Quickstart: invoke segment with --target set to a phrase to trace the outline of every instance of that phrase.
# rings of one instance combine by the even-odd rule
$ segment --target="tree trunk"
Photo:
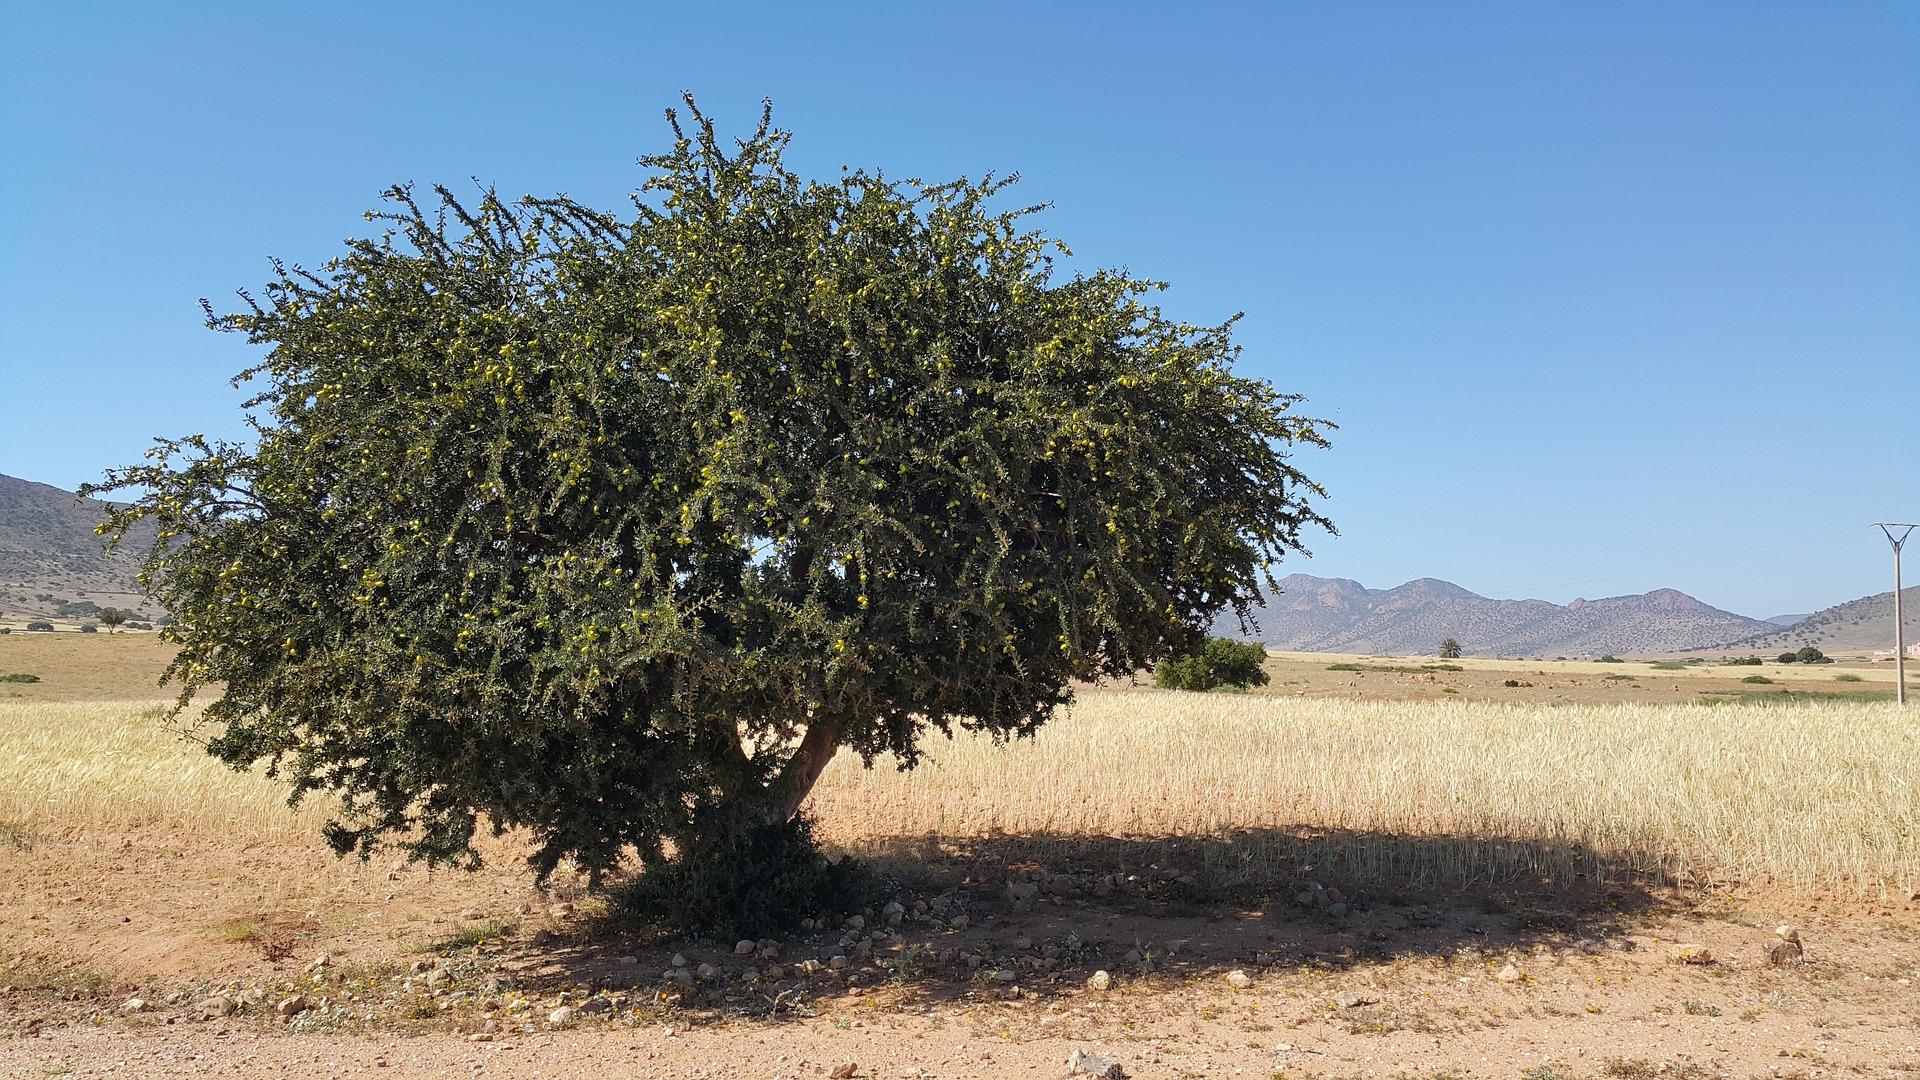
[[[770,787],[769,822],[782,822],[792,819],[837,751],[839,731],[837,723],[823,717],[815,720],[808,728],[799,746]]]

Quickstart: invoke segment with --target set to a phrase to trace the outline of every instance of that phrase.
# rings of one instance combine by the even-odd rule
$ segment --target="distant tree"
[[[1799,658],[1798,653],[1789,651],[1781,653],[1777,658],[1777,662],[1781,664],[1792,664],[1798,662]]]
[[[98,626],[94,624],[90,623],[78,627],[79,632],[85,634],[94,634],[98,633]]]
[[[1810,645],[1800,648],[1795,655],[1797,660],[1801,663],[1825,663],[1828,659],[1821,650]]]
[[[110,608],[102,608],[97,616],[98,622],[112,633],[115,629],[128,621],[128,614],[118,609]]]
[[[596,879],[632,849],[646,862],[730,860],[788,822],[837,750],[915,765],[923,736],[966,728],[1004,738],[1032,733],[1086,680],[1128,674],[1193,647],[1224,608],[1248,619],[1271,561],[1297,549],[1323,492],[1289,461],[1295,444],[1324,445],[1324,429],[1265,381],[1234,375],[1232,325],[1189,326],[1147,302],[1156,285],[1111,270],[1057,277],[1051,240],[1020,210],[994,209],[1005,180],[920,184],[856,170],[811,183],[782,166],[787,137],[766,118],[746,140],[724,140],[696,109],[668,153],[642,159],[650,174],[627,218],[559,198],[463,203],[443,188],[430,206],[395,187],[375,238],[356,240],[321,270],[281,267],[259,302],[210,322],[267,350],[252,377],[259,430],[245,443],[173,439],[88,492],[134,491],[109,528],[158,525],[141,579],[172,614],[173,680],[224,691],[205,706],[212,754],[237,767],[270,760],[299,795],[332,790],[344,811],[325,833],[341,853],[400,843],[414,858],[473,865],[475,826],[528,831],[539,876],[572,856]],[[710,875],[750,891],[760,876]]]
[[[31,631],[49,632],[54,630],[54,626],[51,622],[41,621],[31,621],[26,624],[25,629]]]
[[[1162,688],[1198,691],[1211,691],[1224,686],[1244,689],[1269,683],[1271,677],[1261,668],[1266,656],[1263,645],[1216,637],[1208,640],[1200,649],[1162,661],[1154,670],[1155,685]]]
[[[1442,641],[1439,647],[1438,656],[1443,659],[1459,659],[1462,655],[1462,647],[1456,639],[1449,637]]]

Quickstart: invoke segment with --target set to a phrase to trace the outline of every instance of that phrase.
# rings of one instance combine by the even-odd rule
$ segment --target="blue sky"
[[[1756,617],[1815,608],[1888,587],[1886,546],[1868,521],[1920,516],[1920,4],[1461,4],[738,5],[722,15],[637,6],[327,5],[14,5],[0,26],[0,471],[70,487],[138,457],[154,434],[241,432],[230,375],[251,361],[243,343],[202,330],[196,301],[263,282],[267,256],[322,262],[391,182],[482,179],[509,193],[561,191],[611,207],[641,179],[633,159],[665,144],[660,112],[688,88],[724,123],[745,128],[770,96],[800,171],[828,175],[845,162],[927,177],[1020,171],[1019,199],[1054,203],[1043,220],[1088,266],[1118,264],[1173,282],[1168,308],[1199,322],[1243,311],[1244,369],[1309,396],[1312,410],[1341,424],[1334,448],[1300,463],[1329,486],[1340,534],[1289,568],[1383,587],[1430,574],[1487,594],[1567,600],[1671,586]]]

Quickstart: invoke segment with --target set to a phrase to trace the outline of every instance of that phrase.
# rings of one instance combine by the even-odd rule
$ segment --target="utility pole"
[[[1902,619],[1901,574],[1901,550],[1908,536],[1917,525],[1909,523],[1874,523],[1881,528],[1892,547],[1894,562],[1893,614],[1895,630],[1896,692],[1896,702],[1903,707],[1906,701],[1904,628]],[[1897,539],[1894,534],[1894,530],[1901,530]]]

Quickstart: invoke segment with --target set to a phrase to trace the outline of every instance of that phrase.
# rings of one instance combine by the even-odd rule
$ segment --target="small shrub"
[[[870,875],[851,861],[831,864],[818,849],[809,820],[800,815],[788,822],[709,830],[706,842],[646,869],[618,895],[622,909],[645,920],[664,923],[679,932],[730,940],[789,930],[802,916],[864,907],[877,885]]]
[[[1521,686],[1519,679],[1506,679],[1503,685],[1509,688],[1517,688]]]
[[[1154,683],[1160,688],[1197,691],[1209,691],[1225,687],[1244,689],[1269,683],[1270,678],[1261,666],[1267,656],[1264,647],[1256,643],[1246,643],[1224,638],[1211,638],[1196,652],[1184,656],[1169,658],[1155,668]]]
[[[1445,694],[1456,695],[1460,693],[1459,689],[1452,687],[1446,687],[1442,689],[1442,693]]]
[[[37,683],[41,680],[37,675],[25,673],[8,673],[0,676],[0,683],[18,683],[22,684]]]
[[[1349,662],[1342,662],[1328,665],[1327,670],[1331,671],[1354,672],[1362,672],[1366,670],[1363,666],[1357,663]]]
[[[26,624],[25,629],[29,631],[50,632],[54,630],[53,624],[45,621],[33,621]]]
[[[1636,677],[1623,673],[1611,673],[1603,676],[1603,681],[1630,681]]]
[[[1798,662],[1798,654],[1795,652],[1784,652],[1776,658],[1778,663],[1783,664],[1792,664]]]
[[[1748,684],[1773,684],[1773,679],[1763,675],[1755,674],[1744,677],[1741,681]]]
[[[1724,662],[1730,666],[1762,666],[1763,660],[1759,657],[1749,656],[1730,659]]]
[[[1834,681],[1856,683],[1864,681],[1861,675],[1850,673],[1844,673],[1834,676]]]
[[[1597,662],[1615,664],[1624,663],[1625,661],[1618,657],[1611,654],[1607,654],[1599,658]]]
[[[98,633],[98,627],[92,624],[87,624],[79,627],[79,632],[86,634]]]
[[[1656,670],[1670,671],[1677,670],[1684,670],[1687,665],[1683,663],[1674,661],[1660,661],[1650,665],[1651,669]]]

